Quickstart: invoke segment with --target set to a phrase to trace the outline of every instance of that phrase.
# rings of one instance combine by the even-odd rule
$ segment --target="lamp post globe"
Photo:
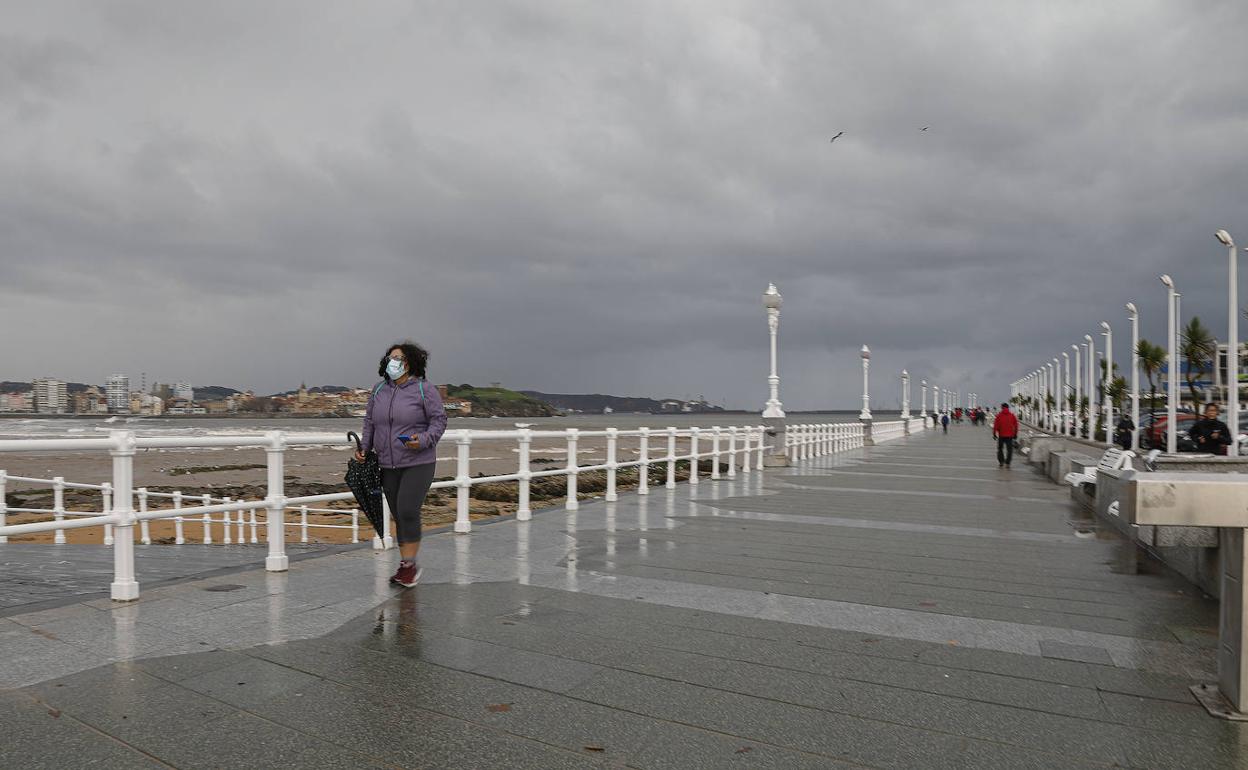
[[[777,355],[777,339],[780,311],[783,299],[773,282],[769,284],[763,295],[763,304],[767,314],[770,340],[770,374],[768,378],[769,394],[762,417],[780,419],[785,417],[779,397],[779,383]]]

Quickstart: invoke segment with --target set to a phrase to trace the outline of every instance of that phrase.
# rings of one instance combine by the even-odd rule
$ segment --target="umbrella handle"
[[[353,440],[357,448],[357,452],[362,452],[362,447],[360,439],[358,435],[353,431],[347,432],[347,437],[349,440]]]

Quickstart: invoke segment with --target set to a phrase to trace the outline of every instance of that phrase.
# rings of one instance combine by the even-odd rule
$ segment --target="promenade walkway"
[[[1118,574],[1121,544],[1076,515],[1065,491],[1016,460],[1012,470],[997,469],[987,429],[959,426],[785,469],[582,505],[579,511],[546,510],[527,523],[505,521],[427,540],[424,584],[401,592],[386,585],[393,557],[362,549],[296,561],[285,575],[246,571],[152,589],[130,606],[99,598],[0,619],[0,767],[137,767],[724,768],[914,767],[919,768],[1248,767],[1248,726],[1214,720],[1193,702],[1187,685],[1212,677],[1217,605],[1181,580],[1162,574]]]

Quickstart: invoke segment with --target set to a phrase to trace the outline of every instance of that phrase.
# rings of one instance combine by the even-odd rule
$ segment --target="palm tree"
[[[1145,339],[1140,339],[1137,348],[1137,354],[1140,366],[1145,373],[1149,382],[1150,392],[1150,411],[1156,411],[1156,388],[1155,379],[1162,367],[1166,363],[1167,351],[1160,346],[1152,343]]]
[[[1189,364],[1185,376],[1192,399],[1194,410],[1200,411],[1199,397],[1196,390],[1194,377],[1210,368],[1215,357],[1217,345],[1210,330],[1203,326],[1199,318],[1194,316],[1182,331],[1180,351]]]

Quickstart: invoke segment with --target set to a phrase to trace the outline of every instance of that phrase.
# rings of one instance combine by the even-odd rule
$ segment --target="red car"
[[[1168,416],[1163,414],[1150,421],[1142,419],[1140,443],[1142,447],[1166,449]],[[1197,420],[1197,416],[1190,413],[1179,413],[1175,415],[1177,420],[1176,431],[1179,442],[1178,450],[1184,451],[1183,443],[1190,443],[1190,439],[1187,439],[1187,433]]]

